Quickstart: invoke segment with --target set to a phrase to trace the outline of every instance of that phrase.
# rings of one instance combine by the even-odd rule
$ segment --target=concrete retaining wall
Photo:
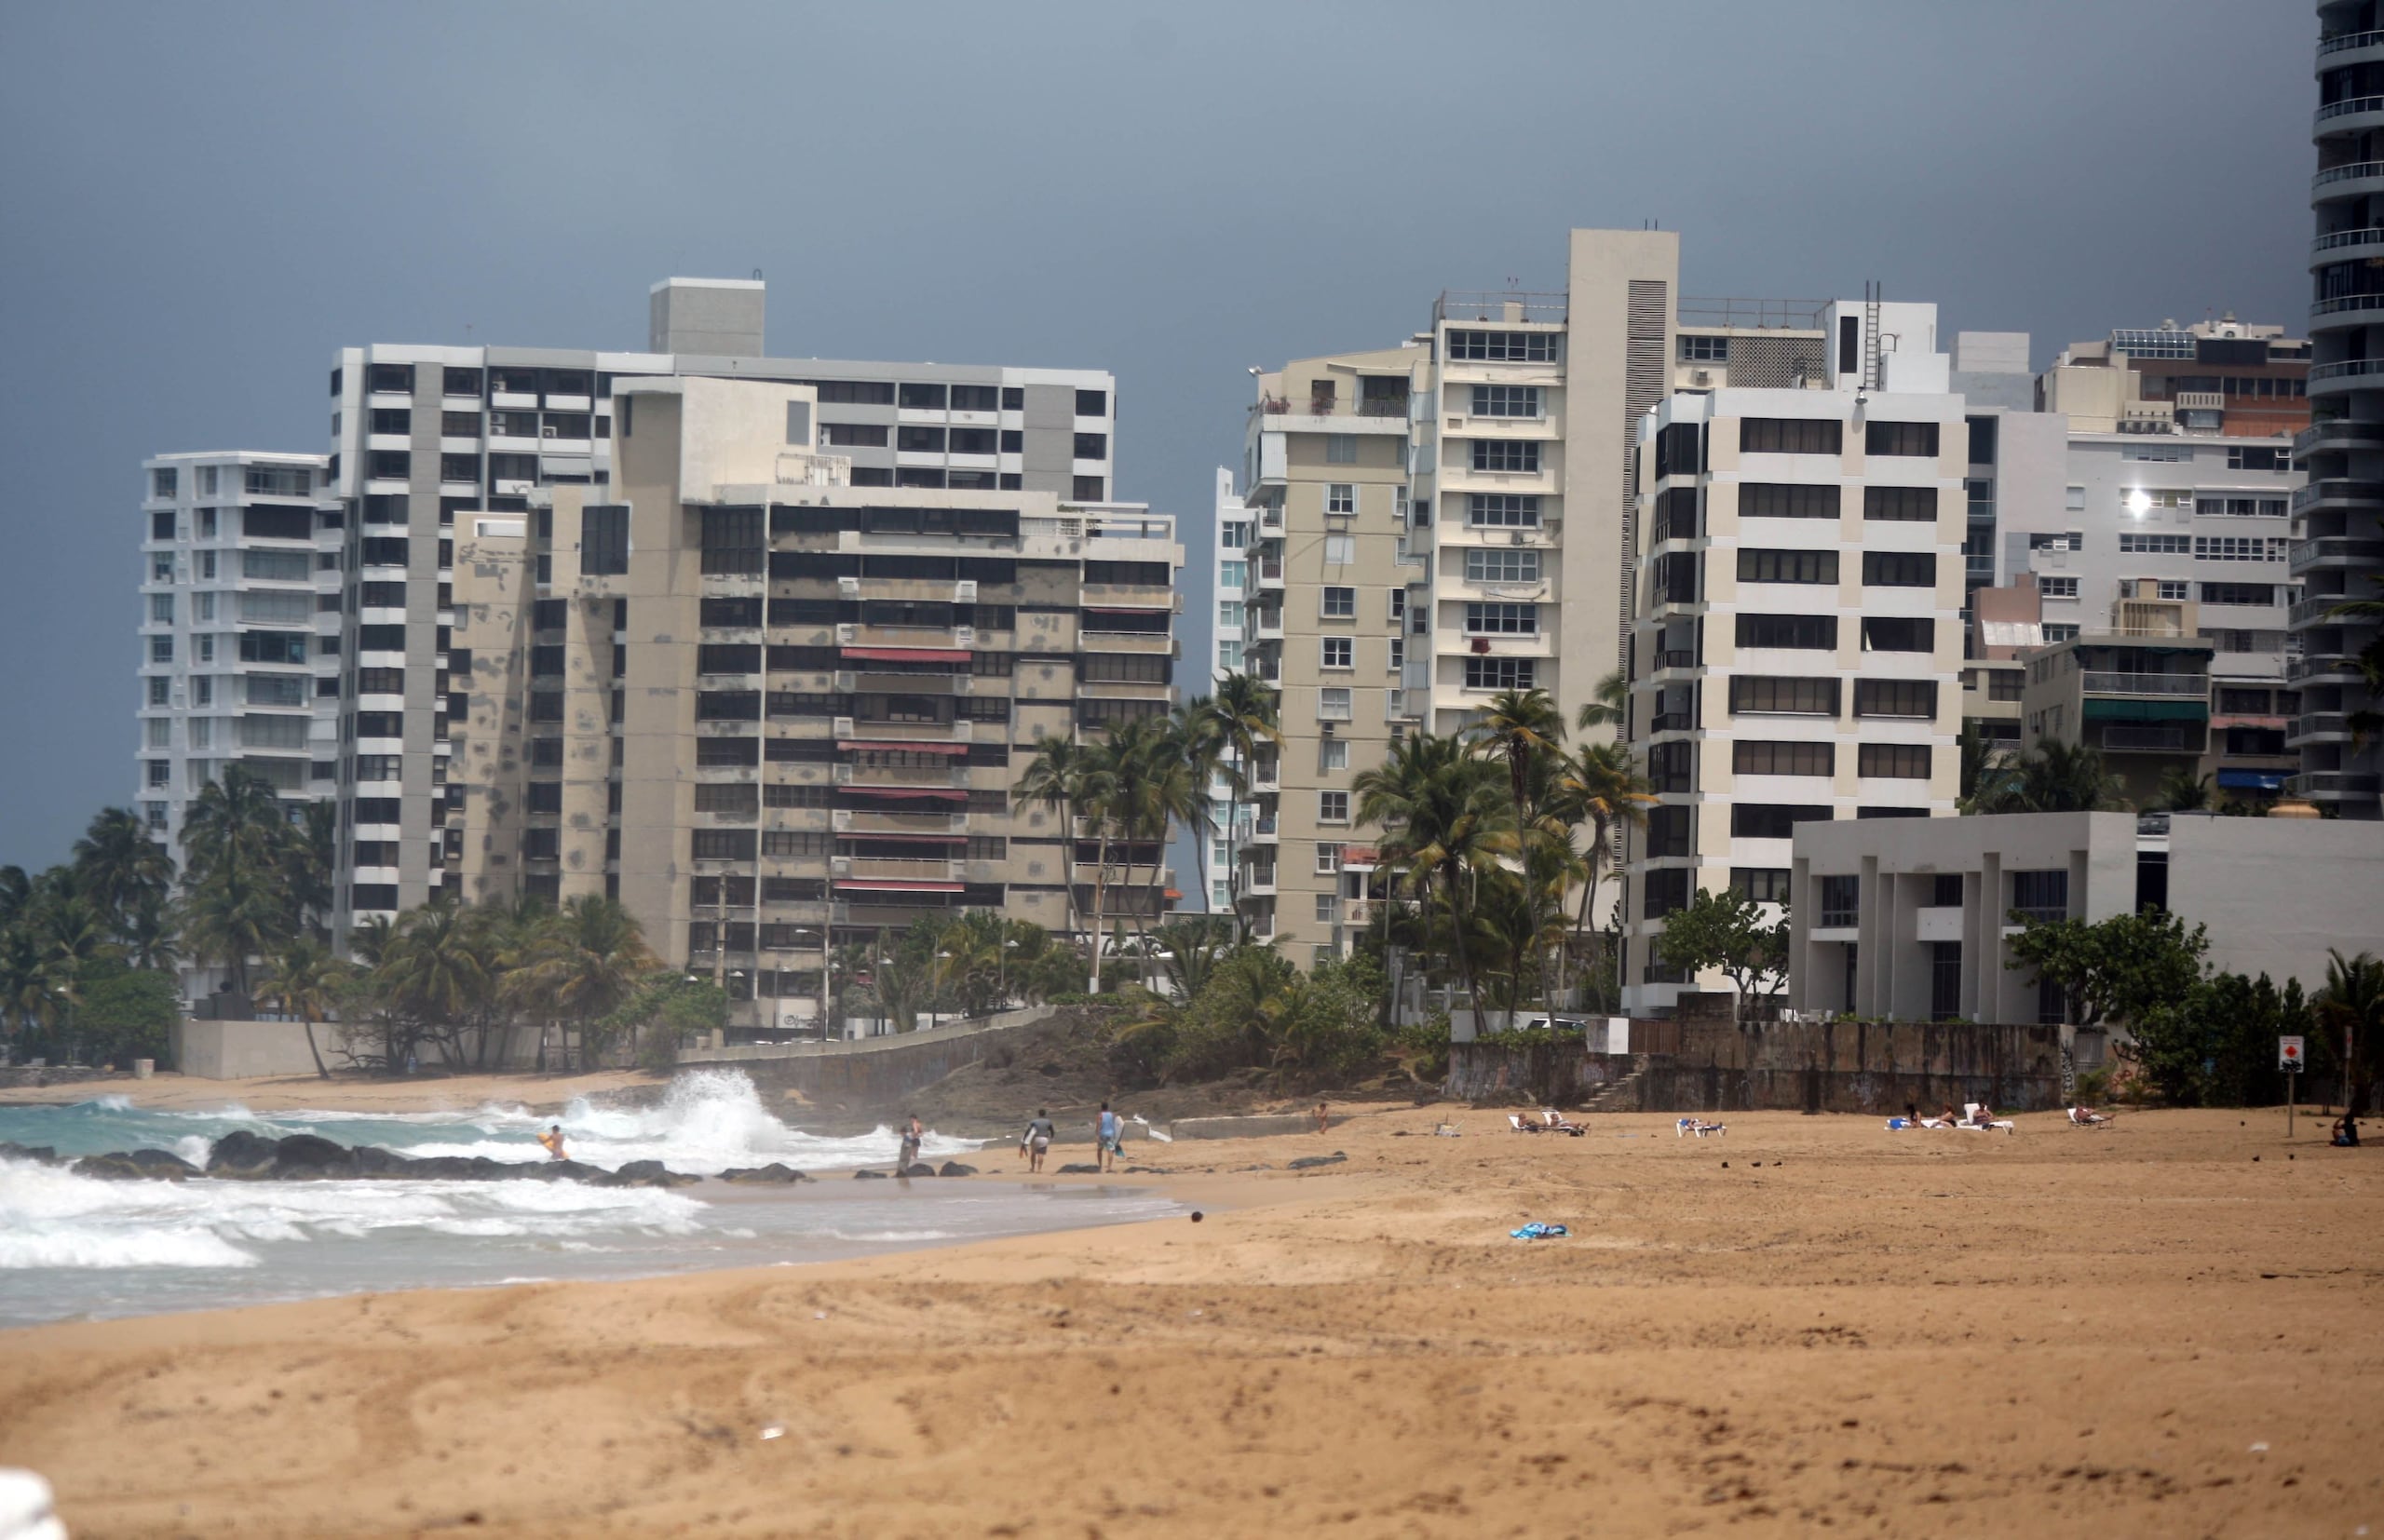
[[[307,1047],[304,1023],[291,1021],[214,1020],[184,1020],[170,1030],[174,1063],[185,1076],[214,1079],[313,1074],[317,1067]],[[327,1064],[336,1067],[345,1060],[337,1051],[336,1026],[318,1023],[313,1030]]]
[[[1509,1048],[1492,1041],[1453,1045],[1445,1094],[1471,1101],[1544,1100],[1574,1104],[1636,1070],[1639,1111],[1676,1113],[1757,1110],[1900,1114],[1909,1102],[1932,1113],[1941,1105],[1980,1101],[2012,1112],[2059,1107],[2064,1027],[1964,1023],[1802,1023],[1675,1020],[1662,1033],[1670,1052],[1628,1056],[1589,1054],[1577,1044]]]
[[[982,1059],[1000,1033],[1051,1017],[1052,1006],[1033,1006],[970,1022],[887,1036],[854,1040],[682,1050],[677,1061],[681,1069],[728,1064],[746,1072],[761,1087],[794,1089],[814,1102],[861,1108],[887,1105]]]
[[[1177,1119],[1167,1126],[1167,1131],[1176,1141],[1284,1136],[1316,1132],[1313,1115],[1304,1114],[1219,1116]],[[1348,1121],[1340,1115],[1329,1114],[1329,1124],[1335,1125]]]

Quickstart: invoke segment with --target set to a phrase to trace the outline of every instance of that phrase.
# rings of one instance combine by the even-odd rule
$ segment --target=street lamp
[[[1007,957],[1009,952],[1016,950],[1019,944],[1015,938],[1003,940],[999,960],[999,987],[1002,1006],[1007,1009],[1010,1002],[1007,988]]]

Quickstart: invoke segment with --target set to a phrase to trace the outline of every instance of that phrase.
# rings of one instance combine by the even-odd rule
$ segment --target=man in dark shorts
[[[906,1169],[918,1159],[923,1137],[923,1127],[914,1113],[907,1116],[901,1137],[898,1169]]]

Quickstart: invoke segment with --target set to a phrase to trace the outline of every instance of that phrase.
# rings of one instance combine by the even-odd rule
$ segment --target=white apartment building
[[[1661,401],[1639,425],[1637,615],[1632,646],[1631,736],[1659,798],[1643,829],[1627,831],[1622,908],[1624,1009],[1637,1014],[1665,1009],[1686,984],[1655,957],[1665,917],[1700,890],[1736,889],[1766,902],[1789,897],[1795,827],[1817,819],[1946,817],[1955,810],[1967,510],[1963,481],[1972,453],[1964,399],[1949,389],[1949,357],[1939,350],[1935,306],[1864,300],[1821,306],[1814,329],[1784,328],[1776,348],[1803,361],[1802,385],[1747,386],[1715,380]]]
[[[1212,684],[1245,669],[1247,609],[1256,597],[1253,533],[1255,515],[1236,492],[1233,470],[1216,468],[1213,507],[1212,590],[1217,610],[1212,618],[1208,676]],[[1212,914],[1231,913],[1234,903],[1233,873],[1241,849],[1251,845],[1258,812],[1255,802],[1239,793],[1221,772],[1211,782],[1208,828],[1194,831],[1194,838],[1209,840],[1208,889],[1201,897],[1200,909]]]
[[[2293,792],[2354,819],[2384,817],[2384,734],[2359,731],[2354,720],[2384,708],[2384,698],[2358,665],[2378,636],[2377,619],[2334,614],[2347,600],[2376,600],[2384,573],[2384,266],[2376,260],[2384,250],[2384,34],[2376,0],[2320,0],[2316,62],[2321,101],[2311,123],[2318,167],[2310,190],[2315,230],[2309,259],[2313,290],[2310,325],[2313,359],[2307,377],[2313,420],[2294,445],[2310,480],[2296,501],[2289,573],[2305,589],[2288,619],[2301,648],[2291,676],[2300,694],[2292,741],[2300,754]]]
[[[201,789],[233,764],[267,781],[287,802],[312,802],[336,795],[339,566],[343,534],[337,514],[318,510],[327,459],[319,455],[221,451],[163,455],[143,461],[140,671],[134,804],[158,838],[178,845],[187,805]]]
[[[346,615],[338,640],[342,669],[336,780],[342,805],[341,925],[413,906],[455,885],[445,841],[451,687],[448,673],[455,518],[466,512],[518,513],[529,520],[534,585],[551,581],[551,512],[531,507],[541,488],[611,483],[616,382],[645,377],[725,376],[818,387],[813,447],[849,461],[851,484],[862,490],[1044,493],[1072,506],[1104,506],[1115,494],[1115,381],[1106,371],[773,358],[764,352],[765,290],[760,281],[670,278],[651,290],[646,352],[379,344],[341,349],[331,372],[332,445],[322,507],[345,521]],[[375,858],[369,867],[351,858],[360,845]]]

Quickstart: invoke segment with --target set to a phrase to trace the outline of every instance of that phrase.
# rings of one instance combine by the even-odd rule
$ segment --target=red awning
[[[840,649],[843,658],[870,661],[906,662],[965,662],[971,656],[968,649],[914,648],[889,648],[848,646]]]
[[[968,744],[945,741],[839,740],[836,745],[840,751],[868,750],[876,751],[912,751],[953,755],[965,755],[968,750]]]
[[[840,791],[887,797],[909,799],[929,798],[966,801],[968,794],[965,790],[925,789],[885,786],[853,783],[837,788]]]
[[[833,885],[839,890],[880,890],[958,893],[965,891],[965,885],[956,882],[891,879],[835,879]]]

